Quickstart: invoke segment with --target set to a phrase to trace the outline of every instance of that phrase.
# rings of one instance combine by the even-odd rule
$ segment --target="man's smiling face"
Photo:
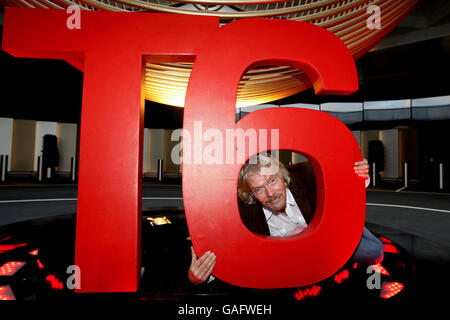
[[[273,212],[284,212],[286,205],[286,187],[285,183],[283,179],[280,175],[276,174],[262,174],[260,170],[256,170],[250,174],[247,180],[247,183],[249,188],[256,200],[258,200],[264,207]]]

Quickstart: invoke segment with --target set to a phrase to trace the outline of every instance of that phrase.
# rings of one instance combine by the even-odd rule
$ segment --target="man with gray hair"
[[[239,211],[244,225],[251,231],[263,235],[278,237],[285,237],[298,234],[304,230],[312,220],[316,202],[314,173],[309,161],[293,165],[287,168],[274,157],[259,154],[250,158],[241,170],[238,183]],[[383,260],[384,248],[382,242],[371,233],[365,226],[362,237],[351,261],[371,264],[375,264]],[[191,266],[188,273],[188,277],[191,283],[198,284],[205,282],[210,276],[215,265],[215,254],[209,251],[198,259],[194,250],[191,246],[192,257]],[[369,180],[367,159],[356,163],[354,169],[356,174],[366,180],[366,188]]]
[[[307,227],[312,218],[315,205],[315,180],[313,171],[308,162],[302,163],[292,166],[296,179],[292,180],[291,175],[284,165],[275,158],[260,154],[252,157],[242,168],[239,176],[238,187],[238,196],[241,201],[239,207],[241,218],[248,229],[258,234],[282,237],[298,234]]]

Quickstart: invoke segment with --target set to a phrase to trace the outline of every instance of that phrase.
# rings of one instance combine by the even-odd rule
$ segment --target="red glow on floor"
[[[0,276],[11,276],[15,274],[18,270],[26,264],[26,262],[12,261],[11,261],[4,264],[0,267]]]
[[[4,245],[0,245],[0,254],[3,253],[7,251],[13,250],[17,248],[22,247],[28,245],[25,243],[21,244],[12,244]]]
[[[350,274],[348,270],[346,269],[334,275],[334,281],[338,284],[340,284],[349,278]]]
[[[38,254],[39,249],[35,249],[37,250],[34,250],[28,253],[31,255],[37,256]]]
[[[358,265],[359,264],[355,262],[353,265],[353,269],[356,269]]]
[[[51,286],[51,288],[55,290],[59,290],[63,289],[63,284],[55,275],[51,274],[49,274],[46,278],[47,283]]]
[[[37,259],[38,266],[41,271],[44,267],[44,265],[39,261],[41,260]]]
[[[8,236],[0,240],[0,242],[6,241],[12,238],[12,236]]]
[[[390,273],[379,263],[375,265],[373,265],[371,266],[375,272],[385,275],[390,276]]]
[[[397,254],[401,253],[399,251],[394,245],[390,244],[384,244],[384,249],[385,253],[390,253]]]
[[[5,300],[16,300],[15,296],[10,286],[8,285],[4,285],[6,286],[0,286],[0,301]]]
[[[387,299],[388,299],[394,296],[403,290],[404,286],[402,283],[394,282],[383,282],[380,294],[380,298]]]
[[[304,299],[308,297],[312,297],[317,296],[321,293],[322,290],[320,286],[316,285],[312,285],[312,286],[300,289],[295,293],[294,297],[299,301]]]
[[[381,236],[379,238],[382,242],[386,244],[386,243],[388,244],[392,244],[393,242],[385,237]]]

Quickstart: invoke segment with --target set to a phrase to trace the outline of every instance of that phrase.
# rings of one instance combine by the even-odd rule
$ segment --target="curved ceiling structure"
[[[218,16],[222,25],[238,19],[254,17],[261,17],[309,22],[327,29],[339,37],[346,45],[356,60],[372,48],[396,26],[413,8],[419,0],[246,0],[181,0],[177,1],[155,0],[0,0],[1,6],[16,6],[32,8],[55,8],[64,9],[71,5],[77,5],[86,10],[100,10],[146,12],[159,12],[183,14]],[[261,104],[287,97],[305,90],[312,86],[306,75],[300,70],[285,66],[267,66],[249,69],[241,78],[237,94],[237,108]],[[193,62],[155,63],[149,61],[146,65],[145,99],[152,101],[182,107]],[[378,9],[380,21],[379,28],[372,24],[372,20]]]

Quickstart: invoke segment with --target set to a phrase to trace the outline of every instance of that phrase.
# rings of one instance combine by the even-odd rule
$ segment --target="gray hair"
[[[270,156],[266,156],[262,154],[258,154],[253,156],[246,162],[241,170],[239,175],[238,186],[238,195],[241,200],[246,204],[252,204],[256,202],[256,200],[248,186],[248,179],[251,173],[257,171],[264,175],[271,175],[276,174],[283,179],[286,186],[290,183],[291,179],[289,173],[283,164],[275,158]]]

